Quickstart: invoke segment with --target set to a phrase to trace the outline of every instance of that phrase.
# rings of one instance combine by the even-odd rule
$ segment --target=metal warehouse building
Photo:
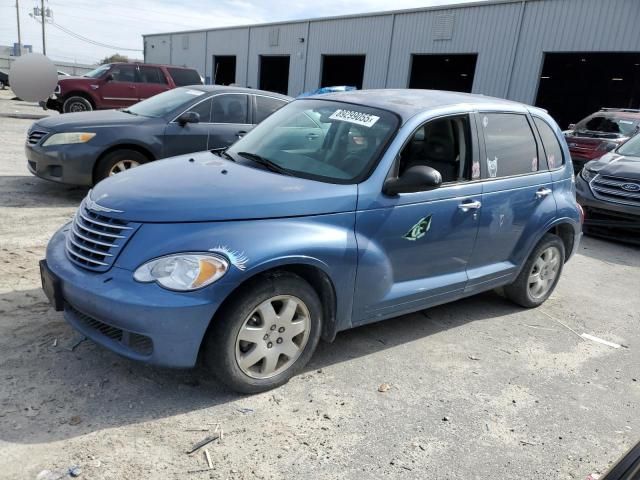
[[[511,99],[547,108],[563,127],[604,106],[640,108],[640,0],[499,0],[438,7],[203,30],[144,35],[145,62],[194,66],[209,83],[242,85],[296,95],[322,86],[353,85],[359,88],[427,88],[466,91]]]

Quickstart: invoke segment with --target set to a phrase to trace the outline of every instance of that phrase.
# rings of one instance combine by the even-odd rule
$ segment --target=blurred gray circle
[[[57,71],[55,66],[52,61],[42,54],[36,53],[32,53],[18,57],[11,65],[9,72],[9,82],[14,93],[23,100],[33,102],[47,99],[54,91],[58,81]]]

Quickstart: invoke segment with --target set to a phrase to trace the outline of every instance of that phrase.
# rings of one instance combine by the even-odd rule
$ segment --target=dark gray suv
[[[35,122],[29,130],[25,146],[29,169],[33,174],[48,180],[77,185],[93,185],[104,178],[154,160],[194,152],[228,147],[266,117],[289,102],[292,98],[271,92],[233,87],[207,86],[198,85],[169,90],[124,109],[74,113],[51,117]]]

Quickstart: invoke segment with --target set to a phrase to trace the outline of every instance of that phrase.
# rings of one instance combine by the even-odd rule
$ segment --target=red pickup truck
[[[202,84],[202,79],[195,69],[173,66],[135,63],[114,63],[102,65],[80,77],[69,76],[65,77],[60,77],[54,93],[46,102],[41,102],[42,108],[56,110],[62,113],[119,108],[126,107],[167,90],[182,86]]]

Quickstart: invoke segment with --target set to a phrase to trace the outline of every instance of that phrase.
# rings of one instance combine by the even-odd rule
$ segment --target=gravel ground
[[[78,464],[83,479],[274,478],[362,479],[377,478],[425,479],[538,478],[583,479],[592,472],[601,472],[640,438],[640,315],[640,249],[587,237],[566,269],[556,292],[542,308],[524,311],[492,292],[434,309],[341,333],[333,344],[321,344],[306,372],[276,391],[253,396],[240,396],[227,392],[202,371],[176,371],[151,368],[119,357],[87,341],[70,350],[76,336],[60,314],[52,311],[40,289],[37,264],[52,233],[70,217],[87,190],[48,183],[28,174],[22,144],[31,120],[0,118],[0,409],[0,478],[33,479],[43,470],[63,470]],[[214,467],[209,471],[203,453],[185,454],[192,445],[213,433],[219,424],[225,437],[207,446]],[[13,110],[42,112],[10,100],[10,93],[0,92],[0,113]],[[577,337],[584,332],[624,345],[617,349]],[[378,391],[383,382],[391,388]]]

